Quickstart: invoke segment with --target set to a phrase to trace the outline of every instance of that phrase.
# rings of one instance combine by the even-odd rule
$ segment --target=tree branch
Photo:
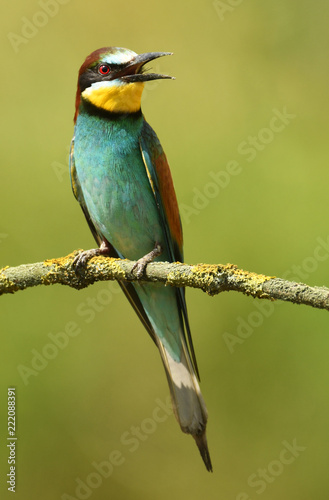
[[[173,286],[199,288],[210,295],[232,290],[259,298],[272,300],[277,299],[329,310],[329,289],[325,287],[313,287],[303,284],[241,270],[232,264],[220,265],[197,264],[192,266],[180,263],[157,262],[148,264],[141,282],[158,282]],[[90,259],[82,276],[77,276],[74,271],[73,260],[79,251],[76,251],[62,258],[47,260],[37,263],[4,268],[0,270],[0,295],[17,291],[40,285],[62,284],[78,289],[84,288],[98,281],[116,280],[137,281],[136,275],[132,271],[134,262],[126,260],[98,257]]]

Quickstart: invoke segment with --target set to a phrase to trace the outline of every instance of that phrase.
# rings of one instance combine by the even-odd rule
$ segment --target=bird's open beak
[[[142,82],[159,79],[173,79],[175,78],[168,75],[157,74],[155,73],[143,73],[144,65],[149,62],[157,58],[168,55],[172,55],[172,52],[152,52],[138,55],[122,70],[121,70],[119,75],[115,76],[126,82]]]

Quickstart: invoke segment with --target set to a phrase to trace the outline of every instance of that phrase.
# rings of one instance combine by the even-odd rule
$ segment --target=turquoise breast
[[[112,120],[103,117],[91,115],[81,110],[78,117],[75,129],[74,154],[77,177],[81,188],[88,211],[93,223],[97,229],[116,249],[125,258],[136,260],[153,249],[155,242],[159,242],[165,248],[162,229],[159,215],[143,161],[140,149],[139,139],[144,119],[142,115],[135,117],[128,116]],[[160,258],[165,261],[166,256]]]

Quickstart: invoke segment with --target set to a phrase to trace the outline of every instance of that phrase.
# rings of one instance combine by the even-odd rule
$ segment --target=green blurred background
[[[154,69],[174,75],[177,80],[149,83],[144,93],[143,112],[159,136],[170,162],[183,217],[186,262],[231,263],[252,271],[329,286],[328,169],[328,29],[329,3],[323,0],[222,1],[156,2],[55,1],[47,3],[20,0],[3,5],[1,57],[2,73],[0,266],[28,263],[65,255],[75,249],[93,247],[93,239],[71,191],[67,165],[68,150],[72,132],[77,70],[89,52],[106,45],[124,46],[137,52],[173,51],[175,56],[154,62]],[[101,283],[79,292],[60,286],[32,289],[1,298],[0,497],[7,498],[6,398],[8,385],[17,387],[17,499],[192,499],[252,500],[256,498],[300,500],[328,499],[329,337],[327,312],[281,303],[270,304],[232,293],[211,298],[197,290],[187,290],[190,319],[209,414],[208,439],[215,473],[207,473],[192,439],[182,434],[172,414],[159,423],[152,418],[160,402],[166,404],[168,389],[159,355],[117,285]],[[54,357],[23,381],[18,366],[32,367],[33,350]],[[93,464],[109,460],[121,452],[121,461],[100,482]],[[71,328],[76,329],[65,348],[53,351],[50,337]],[[145,430],[134,446],[125,444],[135,426]],[[234,159],[237,176],[221,174]],[[91,483],[93,488],[77,490],[78,480]],[[280,123],[273,117],[286,111],[291,117]],[[283,442],[300,447],[292,456]],[[213,174],[224,180],[221,187],[213,183]],[[246,145],[257,136],[257,146]]]

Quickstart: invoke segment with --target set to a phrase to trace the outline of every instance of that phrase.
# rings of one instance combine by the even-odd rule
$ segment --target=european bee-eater
[[[166,157],[156,134],[146,121],[141,111],[141,99],[145,81],[172,78],[166,75],[145,72],[144,64],[171,53],[159,52],[138,54],[125,48],[107,47],[95,51],[88,56],[79,71],[76,99],[75,126],[70,155],[71,181],[74,194],[80,204],[99,248],[80,253],[76,261],[77,269],[81,268],[88,259],[96,255],[105,255],[138,261],[135,270],[139,278],[145,267],[150,260],[183,261],[182,232],[177,202],[170,171]],[[121,287],[159,350],[166,373],[171,394],[174,413],[183,432],[191,434],[195,440],[207,469],[213,471],[206,439],[207,410],[197,381],[198,372],[188,320],[184,290],[152,283],[120,282]]]

